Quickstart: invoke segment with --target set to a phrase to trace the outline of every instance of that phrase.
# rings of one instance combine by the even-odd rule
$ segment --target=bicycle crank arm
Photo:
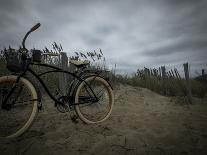
[[[70,104],[70,106],[78,105],[82,105],[85,104],[90,105],[95,103],[99,101],[89,101],[87,102],[75,103]]]

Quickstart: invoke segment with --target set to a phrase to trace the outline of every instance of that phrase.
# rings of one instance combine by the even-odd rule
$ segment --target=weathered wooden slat
[[[190,64],[186,63],[184,65],[183,63],[185,76],[186,82],[186,89],[187,93],[186,91],[187,95],[188,101],[191,105],[192,103],[192,93],[190,80],[189,73],[190,67],[189,69],[189,65]]]
[[[66,88],[67,84],[68,80],[67,82],[67,77],[65,73],[59,73],[59,78],[58,76],[59,82],[59,88],[62,94],[65,95],[66,95]],[[60,57],[60,62],[59,67],[65,70],[67,70],[68,66],[68,58],[66,54],[67,53],[61,52]]]

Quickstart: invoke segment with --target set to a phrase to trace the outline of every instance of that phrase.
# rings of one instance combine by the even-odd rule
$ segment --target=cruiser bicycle
[[[18,137],[27,131],[34,121],[37,114],[42,105],[42,97],[40,89],[36,82],[30,79],[27,75],[28,73],[37,79],[51,99],[54,100],[56,106],[60,112],[67,112],[74,109],[78,117],[84,122],[88,124],[100,123],[106,120],[111,114],[114,102],[114,98],[112,86],[104,77],[100,75],[100,72],[96,71],[85,70],[77,72],[70,72],[52,65],[41,63],[42,52],[39,50],[32,50],[32,57],[27,56],[29,51],[25,46],[25,42],[30,33],[34,31],[40,27],[40,23],[38,23],[27,32],[22,41],[22,48],[16,52],[11,49],[5,52],[5,56],[8,70],[14,73],[13,75],[4,76],[0,77],[0,138],[4,138],[8,139]],[[62,73],[71,75],[73,79],[68,88],[66,94],[58,97],[55,96],[44,82],[41,77],[49,73]],[[71,60],[70,63],[75,65],[78,68],[87,66],[90,62]],[[34,71],[31,66],[46,67],[52,69],[39,74]]]

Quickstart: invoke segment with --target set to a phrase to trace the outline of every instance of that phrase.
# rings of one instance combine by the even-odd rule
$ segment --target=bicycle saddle
[[[70,63],[74,65],[78,68],[85,66],[91,63],[89,62],[91,61],[85,60],[86,61],[75,60],[70,60]]]

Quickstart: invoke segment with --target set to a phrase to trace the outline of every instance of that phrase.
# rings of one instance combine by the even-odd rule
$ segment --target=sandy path
[[[76,125],[69,119],[69,115],[58,113],[53,104],[49,103],[51,101],[45,99],[44,109],[39,114],[34,124],[26,134],[16,140],[8,142],[1,142],[0,149],[0,154],[24,154],[28,155],[35,154],[39,155],[44,154],[58,155],[67,154],[89,154],[93,155],[97,154],[104,155],[117,154],[121,155],[140,154],[144,154],[148,155],[153,154],[163,155],[180,154],[207,154],[207,101],[196,100],[195,104],[190,106],[177,104],[172,99],[161,96],[146,89],[137,88],[129,86],[120,85],[115,92],[115,104],[113,112],[110,118],[102,124],[96,125],[87,125],[79,121]]]

